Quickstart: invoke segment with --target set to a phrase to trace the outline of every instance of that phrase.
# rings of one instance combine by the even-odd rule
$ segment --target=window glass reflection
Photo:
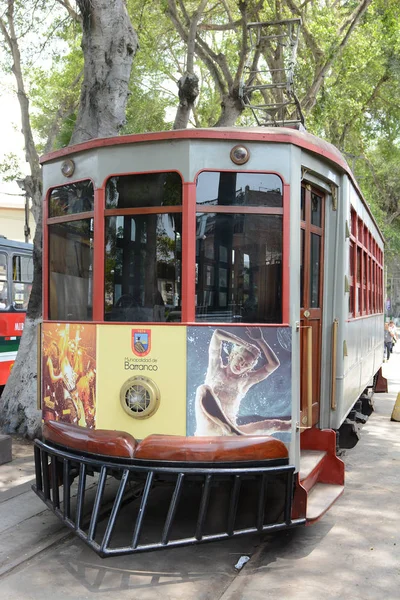
[[[310,308],[316,308],[320,306],[319,299],[320,277],[320,250],[321,240],[320,236],[315,234],[311,234],[310,261]]]
[[[53,224],[49,226],[49,318],[53,320],[92,320],[93,295],[92,277],[93,265],[93,219]]]
[[[203,172],[198,175],[196,195],[196,203],[206,205],[231,206],[229,205],[242,206],[283,207],[282,192],[282,180],[276,175],[272,174],[236,172]]]
[[[67,215],[93,211],[94,207],[94,193],[92,181],[81,181],[62,186],[58,188],[53,189],[50,195],[49,202],[49,217],[59,217]]]
[[[278,323],[282,321],[281,304],[282,270],[282,217],[275,215],[230,214],[214,213],[198,213],[197,218],[196,251],[196,321],[261,323],[265,322]]]
[[[316,226],[321,227],[322,209],[322,198],[313,192],[311,195],[311,223]]]
[[[119,208],[130,208],[164,206],[178,206],[182,204],[182,183],[181,178],[178,173],[172,172],[160,173],[139,174],[113,177],[108,180],[106,187],[106,209]]]
[[[13,278],[12,295],[13,307],[17,310],[26,310],[28,305],[30,293],[31,292],[33,277],[33,256],[14,255],[12,259],[13,271]]]
[[[181,245],[182,221],[180,212],[170,214],[159,214],[116,216],[106,218],[105,292],[105,320],[117,321],[148,322],[181,321],[180,305],[181,291]]]
[[[0,309],[4,309],[8,308],[9,304],[8,292],[7,277],[7,255],[0,253]]]

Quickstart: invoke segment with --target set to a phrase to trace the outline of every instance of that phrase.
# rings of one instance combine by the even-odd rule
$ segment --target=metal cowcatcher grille
[[[104,557],[193,544],[258,532],[275,531],[305,523],[304,519],[291,519],[294,467],[278,461],[260,466],[224,466],[172,463],[114,460],[84,456],[35,440],[36,483],[31,488],[57,516],[99,555]]]

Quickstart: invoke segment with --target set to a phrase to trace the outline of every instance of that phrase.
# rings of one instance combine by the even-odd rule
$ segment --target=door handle
[[[301,328],[305,330],[306,342],[306,350],[305,354],[306,360],[306,384],[307,406],[307,415],[302,417],[302,424],[298,425],[297,429],[300,430],[310,429],[312,426],[312,326],[305,326]]]

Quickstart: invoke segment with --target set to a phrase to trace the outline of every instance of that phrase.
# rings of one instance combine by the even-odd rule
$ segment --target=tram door
[[[301,406],[300,423],[302,427],[316,424],[319,419],[321,358],[321,328],[322,310],[323,258],[324,211],[325,199],[321,192],[313,188],[308,183],[301,188],[301,260],[300,295],[301,309],[300,313],[301,321],[300,337],[301,351]],[[312,396],[312,423],[308,423],[307,403],[310,392]]]

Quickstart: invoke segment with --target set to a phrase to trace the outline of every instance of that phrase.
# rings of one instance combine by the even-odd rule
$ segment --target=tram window
[[[209,213],[197,213],[196,265],[197,274],[196,291],[196,321],[244,323],[280,323],[282,319],[281,302],[282,278],[282,216],[275,215]]]
[[[322,202],[322,198],[313,192],[311,195],[311,221],[312,225],[314,225],[318,227],[321,227],[321,217],[322,213],[321,210]]]
[[[304,305],[304,256],[305,246],[304,242],[305,236],[305,232],[302,228],[300,232],[301,237],[300,242],[301,240],[300,257],[300,305],[303,309]]]
[[[317,308],[320,306],[319,299],[320,277],[320,252],[321,240],[320,236],[315,234],[311,234],[310,261],[310,308]]]
[[[300,217],[302,221],[305,221],[305,187],[302,186],[301,191],[301,202]]]
[[[26,310],[27,307],[32,286],[33,276],[33,260],[31,256],[18,255],[14,255],[12,259],[13,276],[12,293],[12,299],[13,307],[18,310]]]
[[[131,208],[165,206],[178,206],[182,204],[182,180],[178,173],[172,172],[167,172],[163,173],[154,173],[129,175],[114,177],[108,180],[106,188],[106,208]]]
[[[81,181],[62,186],[51,191],[49,202],[49,217],[58,217],[85,212],[89,212],[94,210],[94,193],[92,181]]]
[[[180,303],[181,293],[181,249],[182,219],[180,213],[112,216],[106,218],[105,276],[105,320],[114,321],[146,322],[181,321]]]
[[[280,208],[283,206],[282,186],[282,181],[277,175],[271,174],[238,172],[201,172],[198,177],[197,181],[196,200],[196,204],[227,206],[258,206]]]
[[[64,222],[49,225],[49,319],[54,320],[77,320],[84,321],[92,319],[93,294],[92,276],[93,268],[93,219]]]

